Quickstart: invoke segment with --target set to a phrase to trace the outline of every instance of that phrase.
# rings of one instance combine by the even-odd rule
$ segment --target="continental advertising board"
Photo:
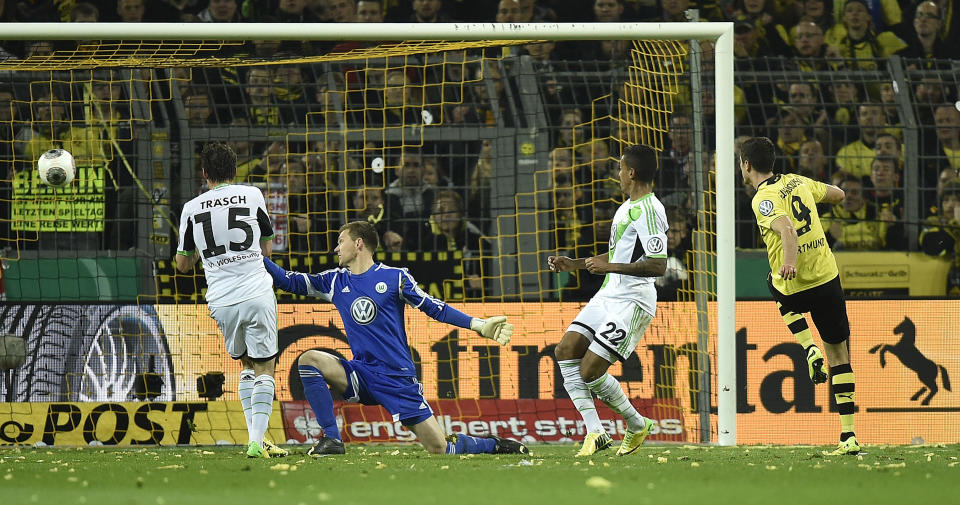
[[[427,396],[441,420],[448,415],[450,423],[478,421],[477,429],[523,423],[528,435],[544,441],[578,433],[576,423],[554,433],[540,428],[577,418],[562,386],[553,355],[554,346],[581,306],[575,303],[458,304],[458,308],[480,317],[506,313],[517,327],[511,344],[502,348],[468,331],[438,323],[411,309],[406,314],[409,341]],[[953,427],[960,405],[949,378],[960,376],[959,302],[923,300],[849,301],[852,361],[857,381],[857,437],[869,443],[958,442],[960,431]],[[738,366],[738,442],[742,444],[769,443],[834,443],[839,431],[839,422],[827,384],[814,387],[807,377],[803,352],[783,323],[773,302],[738,302],[737,311],[736,359]],[[665,428],[661,440],[699,441],[699,370],[706,366],[716,374],[715,347],[703,352],[697,348],[695,306],[682,303],[661,303],[656,317],[633,357],[610,368],[636,405]],[[234,400],[239,366],[225,355],[221,338],[204,305],[158,305],[126,310],[149,319],[150,345],[136,352],[157,354],[149,363],[165,367],[164,389],[158,401],[196,403],[196,378],[209,371],[226,372],[225,400]],[[307,349],[320,349],[349,358],[350,352],[338,313],[327,304],[280,304],[280,348],[277,381],[286,439],[308,439],[312,415],[302,407],[303,394],[293,365]],[[82,366],[66,359],[68,369],[55,376],[43,376],[45,388],[31,387],[31,371],[49,373],[50,367],[24,366],[0,390],[6,401],[73,401],[106,402],[118,399],[85,393]],[[377,408],[343,405],[337,412],[347,427],[360,422],[347,436],[354,440],[381,440],[383,436],[400,438],[404,432],[391,424],[393,436],[386,431],[384,413]],[[53,351],[36,340],[63,338],[64,331],[54,331],[48,326],[62,324],[49,309],[46,317],[33,317],[33,326],[22,322],[0,329],[28,337],[28,355],[43,357]],[[13,413],[7,406],[0,413],[0,425]],[[77,314],[56,305],[59,314]],[[616,417],[603,410],[606,420]],[[373,423],[383,429],[374,434]]]

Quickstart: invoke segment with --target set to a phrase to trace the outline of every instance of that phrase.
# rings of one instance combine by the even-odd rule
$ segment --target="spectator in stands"
[[[241,22],[242,20],[237,4],[237,0],[210,0],[209,5],[197,14],[197,19],[202,22]]]
[[[825,155],[822,143],[815,139],[810,139],[801,143],[798,154],[796,172],[800,175],[819,181],[833,183],[829,178],[830,174],[828,161]]]
[[[685,11],[690,8],[690,0],[661,0],[661,7],[659,19],[660,21],[669,22],[687,22]]]
[[[418,242],[420,238],[421,225],[426,221],[434,200],[435,192],[424,184],[422,174],[422,159],[421,155],[412,151],[404,151],[401,155],[401,159],[396,171],[397,175],[396,179],[390,183],[385,192],[388,200],[388,209],[399,209],[400,215],[389,215],[389,219],[394,222],[404,230],[403,236]]]
[[[413,0],[412,5],[413,9],[413,13],[408,21],[412,23],[450,23],[456,21],[444,12],[442,0]]]
[[[693,133],[690,122],[690,118],[682,112],[675,112],[669,119],[668,143],[661,154],[660,165],[655,186],[658,190],[658,198],[676,192],[687,192],[692,189],[688,178],[693,172],[695,162],[692,155],[693,139]]]
[[[898,0],[864,0],[864,6],[867,10],[867,16],[870,23],[878,32],[888,30],[898,31],[902,20],[902,12]],[[834,5],[833,10],[833,15],[838,21],[843,19],[846,2],[842,1]],[[911,3],[917,0],[910,0]]]
[[[935,2],[929,0],[918,3],[913,20],[913,31],[907,40],[910,44],[902,50],[898,54],[905,58],[928,59],[946,59],[952,57],[954,54],[939,37],[942,24],[940,8]],[[932,68],[932,62],[918,65],[914,62],[907,62],[908,66],[915,68]]]
[[[845,144],[850,142],[859,135],[859,130],[854,126],[856,121],[856,111],[860,101],[860,89],[854,82],[841,78],[829,85],[830,100],[827,104],[827,108],[831,127],[831,133],[835,143]]]
[[[203,127],[216,122],[214,118],[211,96],[207,91],[198,87],[192,87],[187,90],[187,94],[182,98],[188,122],[191,127]]]
[[[247,72],[244,90],[248,107],[248,116],[253,126],[281,125],[281,115],[272,91],[273,81],[273,70],[269,67],[251,67]]]
[[[356,4],[357,11],[356,14],[356,21],[363,23],[382,23],[384,20],[383,6],[380,0],[358,0]]]
[[[583,115],[581,110],[577,108],[568,108],[563,111],[557,137],[553,146],[560,148],[572,148],[585,142],[585,134],[582,126],[583,120]]]
[[[558,184],[552,190],[554,227],[552,227],[556,232],[556,246],[558,250],[569,251],[574,251],[580,241],[580,234],[582,233],[583,221],[580,216],[577,204],[577,192],[572,184]]]
[[[325,241],[321,241],[325,227],[321,219],[327,208],[323,204],[322,195],[310,188],[306,168],[301,160],[294,156],[288,156],[285,167],[286,177],[287,209],[287,220],[289,228],[289,251],[296,253],[305,253],[313,251],[325,251],[329,250]]]
[[[807,136],[811,136],[819,140],[827,146],[832,137],[829,128],[829,116],[826,110],[822,105],[818,87],[809,82],[792,83],[788,89],[788,103],[793,108],[807,133]]]
[[[254,154],[253,143],[247,135],[241,135],[230,138],[227,143],[237,155],[237,174],[235,180],[236,183],[251,183],[250,174],[260,165],[262,160]],[[246,117],[238,115],[231,120],[231,126],[245,127],[249,127],[249,121]]]
[[[828,45],[834,46],[840,55],[847,59],[846,64],[848,68],[870,70],[877,69],[877,63],[872,60],[885,58],[906,47],[906,43],[890,31],[875,32],[871,26],[871,17],[866,0],[847,0],[843,8],[842,23],[835,25],[827,32],[826,37]]]
[[[145,14],[145,0],[117,0],[117,14],[121,22],[142,22]]]
[[[311,103],[308,98],[307,85],[303,69],[297,65],[283,65],[276,68],[273,79],[273,98],[280,111],[280,120],[282,124],[305,126],[307,122],[307,115],[311,110]],[[319,115],[310,119],[314,126],[318,127],[323,118]]]
[[[780,166],[778,173],[792,173],[796,171],[796,159],[802,143],[807,140],[804,130],[804,124],[798,112],[791,106],[780,107],[780,112],[776,120],[775,141],[778,151],[777,162]]]
[[[71,11],[70,17],[70,21],[73,22],[93,23],[99,21],[99,11],[93,4],[85,2],[78,2]]]
[[[494,125],[502,121],[505,126],[513,126],[513,114],[507,114],[504,79],[496,61],[487,60],[472,70],[471,75],[471,81],[467,85],[464,103],[453,107],[450,116],[453,123],[483,124]],[[487,79],[494,93],[490,95]]]
[[[678,292],[689,277],[689,269],[687,263],[687,253],[692,247],[690,234],[689,217],[683,208],[672,207],[667,210],[667,222],[669,227],[667,231],[667,268],[663,276],[656,278],[655,283],[658,300],[669,301],[675,301],[679,299]]]
[[[875,155],[874,149],[877,136],[881,133],[886,125],[882,105],[871,103],[863,103],[858,108],[857,123],[859,127],[860,135],[859,139],[844,146],[838,151],[835,162],[838,169],[853,176],[863,178],[868,177],[871,171],[870,167]]]
[[[793,24],[793,17],[788,15],[786,10],[778,11],[777,4],[774,0],[735,0],[733,4],[734,10],[731,18],[735,21],[747,21],[753,25],[759,39],[765,41],[766,45],[770,47],[773,52],[783,55],[789,54],[789,44],[786,40],[786,30],[780,25],[785,24],[789,25]]]
[[[463,251],[465,256],[474,257],[479,255],[482,231],[472,223],[466,220],[462,198],[457,192],[450,190],[440,190],[436,194],[429,217],[426,223],[427,228],[421,232],[420,251]]]
[[[423,157],[422,159],[423,181],[425,185],[434,190],[450,187],[450,183],[445,174],[441,172],[437,159],[433,157]]]
[[[467,184],[467,216],[473,222],[478,224],[482,229],[486,229],[486,223],[491,218],[490,209],[490,194],[493,172],[492,141],[484,139],[481,143],[481,148],[475,165],[470,174]]]
[[[847,176],[841,184],[841,188],[844,192],[844,200],[822,216],[821,221],[826,232],[826,238],[831,248],[835,250],[879,250],[885,247],[887,224],[878,218],[877,208],[873,203],[864,198],[863,182],[859,178]]]
[[[898,127],[902,127],[902,121],[900,120],[898,108],[896,102],[896,97],[892,81],[881,82],[879,87],[880,95],[880,101],[883,106],[884,113],[888,125]]]
[[[575,178],[573,168],[573,151],[569,148],[554,148],[549,155],[549,165],[551,176],[549,187],[572,183],[583,182],[582,179]]]
[[[310,10],[306,9],[306,0],[279,0],[277,4],[277,8],[269,19],[264,19],[261,21],[290,22],[320,22],[319,18]],[[331,0],[331,3],[349,2],[349,5],[345,9],[349,10],[351,22],[355,16],[356,8],[355,10],[354,0]]]
[[[795,59],[788,65],[803,71],[826,70],[830,68],[826,58],[827,46],[825,42],[823,29],[813,21],[804,18],[793,29],[794,33],[793,38],[792,55]],[[822,5],[821,0],[814,0],[808,3],[818,3]]]
[[[821,36],[835,24],[835,18],[833,14],[833,0],[800,0],[800,12],[801,20],[809,21],[815,23],[821,30]]]
[[[349,23],[356,22],[357,12],[356,0],[322,0],[323,11],[327,21],[337,23]]]
[[[937,107],[934,114],[934,120],[940,151],[938,155],[945,158],[946,164],[955,170],[960,170],[960,112],[954,104],[944,104]]]
[[[948,296],[960,296],[960,179],[953,179],[945,185],[938,205],[936,214],[927,218],[924,223],[924,227],[918,237],[920,248],[925,254],[936,257],[947,258],[951,260],[951,267],[946,280],[947,285],[946,290]]]
[[[900,183],[900,175],[898,169],[899,160],[892,158],[877,157],[872,161],[870,179],[872,190],[869,199],[877,208],[878,219],[887,225],[885,244],[885,248],[891,250],[905,250],[907,246],[903,220],[904,211],[903,204],[903,190]]]
[[[66,107],[67,102],[63,101],[62,97],[69,96],[69,90],[64,88],[60,83],[54,83],[43,81],[30,83],[30,95],[32,99],[32,105],[31,122],[24,121],[19,123],[19,127],[15,133],[14,149],[19,159],[36,160],[56,141],[61,141],[65,137],[70,126],[70,119]]]
[[[624,6],[622,0],[594,0],[593,11],[596,22],[620,22],[624,13]]]
[[[374,124],[383,124],[384,126],[417,125],[422,123],[420,96],[415,85],[411,83],[408,75],[401,71],[390,71],[387,75],[383,98],[384,108],[382,118],[372,117],[371,119]]]
[[[875,146],[875,153],[876,157],[890,158],[898,160],[898,169],[902,168],[903,161],[901,144],[899,139],[894,134],[887,132],[883,132],[877,135]]]
[[[402,250],[404,241],[403,237],[398,231],[391,228],[388,216],[389,212],[385,206],[385,199],[382,188],[368,186],[352,192],[347,222],[360,220],[369,222],[373,224],[382,238],[382,245],[384,252],[398,252]]]

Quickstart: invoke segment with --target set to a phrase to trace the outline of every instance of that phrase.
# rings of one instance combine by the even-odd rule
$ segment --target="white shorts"
[[[584,335],[590,341],[589,350],[612,364],[618,360],[626,360],[635,349],[654,316],[645,311],[638,303],[630,300],[620,300],[603,297],[593,297],[566,330]]]
[[[239,359],[245,355],[253,360],[265,360],[278,355],[278,329],[276,295],[271,290],[259,296],[228,306],[210,307],[211,316],[216,322],[224,337],[226,350],[232,358]]]

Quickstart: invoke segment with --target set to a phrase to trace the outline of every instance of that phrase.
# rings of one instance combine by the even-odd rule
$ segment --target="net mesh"
[[[688,46],[676,41],[633,41],[621,46],[621,57],[607,62],[563,64],[535,58],[542,41],[418,42],[355,47],[317,57],[264,54],[263,46],[215,42],[169,44],[147,42],[86,44],[75,50],[0,62],[11,79],[0,141],[9,170],[0,173],[13,190],[0,198],[11,211],[3,244],[7,294],[24,302],[4,308],[3,330],[27,338],[30,366],[18,369],[2,391],[9,401],[194,401],[216,394],[218,373],[224,374],[222,399],[235,400],[239,366],[224,353],[222,337],[204,305],[205,280],[201,269],[182,275],[172,267],[179,208],[204,189],[196,157],[205,142],[224,139],[239,155],[237,182],[262,189],[276,232],[273,258],[284,268],[314,273],[337,265],[332,251],[340,224],[357,219],[374,222],[384,243],[376,258],[392,265],[407,266],[426,291],[478,317],[506,313],[518,327],[513,343],[502,348],[408,310],[406,317],[412,355],[429,398],[448,429],[473,420],[522,419],[535,440],[576,439],[584,433],[565,391],[552,352],[568,324],[599,286],[599,276],[550,274],[545,268],[547,255],[593,256],[607,251],[612,217],[622,198],[617,180],[619,153],[625,145],[644,143],[662,152],[669,146],[673,116],[690,118]],[[672,233],[690,244],[671,258],[668,285],[659,286],[666,302],[635,354],[611,368],[641,412],[659,422],[653,439],[701,441],[701,413],[710,401],[709,358],[716,353],[697,342],[698,320],[715,327],[706,302],[713,299],[713,191],[699,186],[699,204],[668,200]],[[285,293],[279,297],[280,345],[277,400],[304,399],[294,363],[308,349],[351,357],[342,323],[334,307]],[[41,153],[54,145],[72,152],[78,164],[77,182],[62,190],[41,185],[33,166]],[[346,405],[338,410],[344,423],[383,421],[395,438],[402,435],[380,411]],[[290,422],[305,438],[317,435],[309,410],[296,403]],[[229,423],[242,423],[234,407]],[[554,428],[533,429],[539,419]]]

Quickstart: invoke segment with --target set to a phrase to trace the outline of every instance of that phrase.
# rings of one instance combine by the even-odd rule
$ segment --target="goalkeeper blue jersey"
[[[376,263],[362,274],[354,274],[345,268],[330,269],[317,274],[308,274],[284,270],[268,258],[264,258],[264,263],[274,282],[275,287],[291,293],[313,296],[333,303],[341,316],[354,360],[361,361],[377,373],[398,376],[416,376],[416,369],[409,350],[404,321],[404,305],[411,305],[436,320],[469,329],[472,318],[424,292],[405,268],[398,268]]]

